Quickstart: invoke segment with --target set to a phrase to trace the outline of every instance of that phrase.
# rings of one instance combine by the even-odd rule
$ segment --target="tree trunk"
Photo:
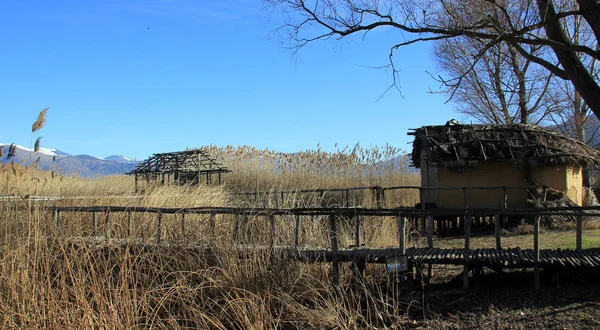
[[[556,55],[568,78],[573,84],[575,88],[580,94],[596,117],[600,119],[600,87],[578,57],[576,53],[557,46],[552,46],[553,50]],[[567,45],[571,44],[562,28],[558,19],[556,19],[556,12],[552,0],[537,0],[540,15],[541,19],[550,21],[545,26],[545,30],[549,40],[555,41],[559,44],[563,44]],[[600,37],[600,7],[595,0],[578,0],[581,9],[587,8],[590,12],[583,15],[593,29],[595,24],[599,31],[593,30],[597,38]]]

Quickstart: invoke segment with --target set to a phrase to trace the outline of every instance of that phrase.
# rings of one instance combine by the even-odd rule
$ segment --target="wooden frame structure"
[[[221,185],[222,179],[222,174],[227,173],[231,171],[215,160],[203,149],[195,149],[178,152],[162,153],[154,154],[150,157],[142,162],[133,170],[126,174],[135,176],[135,191],[138,191],[140,181],[145,180],[147,186],[153,182],[157,184],[173,183],[179,185],[189,184],[192,185],[197,185],[203,182],[210,184],[214,183],[213,175],[217,176],[217,183]]]

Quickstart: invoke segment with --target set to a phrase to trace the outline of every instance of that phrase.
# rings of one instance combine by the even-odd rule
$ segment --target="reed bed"
[[[319,150],[291,155],[253,150],[246,147],[211,150],[234,171],[228,174],[223,186],[154,186],[141,195],[134,195],[132,178],[123,175],[93,179],[59,175],[51,171],[38,171],[35,166],[3,165],[0,169],[0,195],[15,197],[0,204],[0,328],[135,328],[228,329],[314,329],[333,328],[352,329],[410,323],[407,312],[419,304],[413,301],[410,309],[397,307],[409,303],[395,298],[375,283],[387,282],[385,271],[380,267],[368,267],[367,281],[347,286],[353,281],[350,271],[341,273],[348,292],[332,289],[329,265],[291,262],[276,255],[254,256],[240,261],[232,235],[235,217],[231,215],[216,216],[214,234],[210,230],[208,215],[186,215],[183,227],[181,214],[163,215],[161,219],[163,244],[156,246],[157,218],[156,213],[110,214],[110,236],[114,241],[127,244],[105,245],[101,239],[106,233],[106,215],[77,212],[62,212],[58,226],[50,210],[52,206],[98,206],[102,205],[182,208],[208,206],[281,207],[317,207],[341,201],[335,194],[288,194],[275,201],[270,193],[280,190],[296,190],[381,185],[415,185],[419,177],[402,169],[397,159],[382,165],[380,151],[343,150],[336,153],[326,153]],[[364,243],[374,246],[388,246],[396,243],[397,231],[394,221],[374,218],[364,222]],[[260,216],[240,218],[240,242],[250,245],[266,245],[271,240],[268,218]],[[303,218],[300,240],[302,245],[326,247],[328,243],[327,218]],[[293,245],[294,216],[279,216],[277,220],[275,245]],[[340,219],[340,247],[353,245],[353,230],[349,219]],[[354,206],[374,206],[373,196],[367,192],[357,192],[352,195]],[[260,192],[260,200],[245,200],[238,193],[244,191]],[[389,203],[400,205],[416,199],[414,194],[400,198],[390,198]],[[31,196],[53,196],[61,199],[34,201]],[[389,148],[385,157],[394,158]],[[97,234],[98,240],[88,239]]]

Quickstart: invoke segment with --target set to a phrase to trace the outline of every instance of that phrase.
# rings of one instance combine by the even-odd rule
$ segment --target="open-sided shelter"
[[[592,164],[599,164],[600,152],[576,140],[534,125],[521,124],[507,125],[448,125],[442,126],[423,126],[407,134],[414,135],[412,155],[413,165],[421,170],[422,186],[442,189],[423,189],[422,202],[444,208],[460,208],[464,206],[486,208],[500,208],[505,206],[513,208],[525,206],[530,192],[524,188],[534,186],[547,186],[561,192],[573,202],[581,206],[583,195],[582,168]],[[491,189],[468,189],[468,195],[465,200],[464,190],[444,189],[458,187],[498,187]],[[500,187],[523,187],[523,189],[504,189]]]
[[[194,149],[179,152],[161,153],[154,154],[150,157],[142,162],[132,171],[126,174],[135,175],[135,190],[138,191],[138,186],[141,181],[145,181],[146,185],[172,183],[181,185],[186,184],[196,185],[202,183],[210,184],[215,183],[221,184],[223,174],[231,171],[213,159],[204,149]],[[213,176],[217,177],[215,180]]]

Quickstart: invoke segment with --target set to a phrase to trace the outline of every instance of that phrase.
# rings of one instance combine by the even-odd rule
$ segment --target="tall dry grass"
[[[126,214],[110,214],[111,237],[119,244],[107,246],[96,240],[81,239],[92,235],[92,214],[80,212],[62,213],[58,227],[49,208],[54,205],[73,206],[109,205],[159,207],[238,206],[241,202],[236,192],[243,190],[303,189],[369,185],[415,184],[417,179],[413,174],[389,171],[369,171],[369,166],[345,165],[345,161],[356,161],[358,153],[331,154],[315,153],[296,158],[290,154],[286,163],[279,163],[282,155],[271,156],[269,164],[265,155],[253,164],[250,156],[236,156],[226,163],[233,170],[224,186],[154,186],[143,195],[133,196],[133,179],[126,176],[87,179],[74,176],[59,176],[17,165],[3,165],[0,171],[0,195],[15,195],[17,199],[0,204],[0,328],[152,328],[211,329],[355,329],[397,325],[408,321],[403,302],[377,283],[387,282],[383,268],[369,267],[366,282],[352,284],[351,271],[342,272],[343,291],[332,289],[329,265],[292,262],[272,253],[239,259],[240,250],[235,250],[232,234],[234,216],[217,216],[214,236],[210,233],[207,215],[185,215],[185,228],[181,228],[181,215],[165,215],[161,218],[163,245],[155,245],[158,227],[156,214],[134,213],[129,234]],[[395,245],[397,233],[394,221],[374,218],[363,222],[364,242],[371,246]],[[270,238],[266,217],[244,217],[241,221],[241,241],[249,246],[266,244]],[[320,217],[302,221],[301,245],[328,246],[327,221]],[[293,216],[277,217],[276,245],[288,245],[293,243]],[[353,245],[352,228],[340,222],[340,240],[341,247]],[[282,208],[297,205],[298,195],[290,194],[278,202]],[[26,196],[62,196],[60,200],[34,202]],[[104,236],[105,217],[98,216],[99,235]],[[323,200],[316,198],[304,201],[309,206],[322,206]]]

